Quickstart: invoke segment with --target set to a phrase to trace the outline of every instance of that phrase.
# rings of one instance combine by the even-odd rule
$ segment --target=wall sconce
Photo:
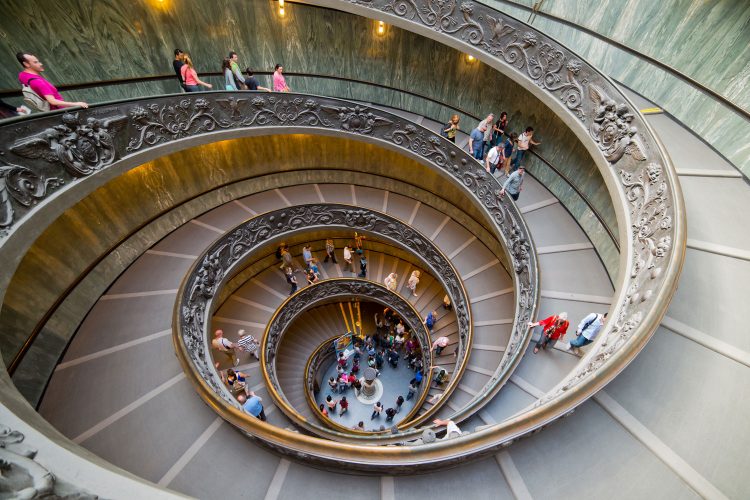
[[[476,62],[476,58],[474,56],[467,54],[466,57],[466,62],[470,64],[472,64]]]
[[[382,21],[378,21],[377,30],[376,29],[377,34],[381,36],[385,34],[385,23]]]
[[[285,15],[285,1],[283,0],[278,0],[279,6],[279,15],[282,17],[286,16]]]

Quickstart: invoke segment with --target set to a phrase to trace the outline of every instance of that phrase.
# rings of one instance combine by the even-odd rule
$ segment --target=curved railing
[[[410,326],[422,350],[425,372],[429,373],[432,366],[431,344],[428,330],[424,325],[418,311],[407,301],[380,284],[363,278],[333,278],[320,281],[298,291],[287,299],[278,309],[267,325],[261,345],[265,355],[261,359],[266,386],[273,389],[269,391],[279,407],[293,422],[307,430],[320,434],[320,428],[311,424],[290,404],[285,395],[276,373],[275,352],[280,348],[284,333],[292,323],[308,310],[320,304],[332,301],[339,301],[351,298],[366,299],[391,308]],[[408,413],[397,426],[401,430],[418,424],[412,419],[422,405],[429,389],[429,383],[422,384],[419,397],[413,410]],[[305,379],[297,382],[304,383],[307,389],[308,403],[317,415],[317,406],[308,399],[312,389],[309,375],[313,364],[313,359],[320,350],[320,345],[309,358],[305,368]],[[355,432],[330,420],[324,421],[325,425],[345,434],[368,435],[379,434],[371,432]],[[326,436],[336,438],[328,433],[322,433]],[[399,442],[404,440],[400,437],[394,440]],[[392,436],[386,435],[392,442]]]
[[[559,417],[594,394],[626,366],[642,348],[658,326],[676,287],[684,258],[686,238],[685,212],[675,170],[656,136],[631,102],[610,79],[562,44],[518,20],[480,3],[471,2],[420,0],[305,0],[301,3],[329,6],[355,14],[381,20],[463,50],[522,84],[569,124],[571,129],[589,149],[603,176],[614,202],[623,248],[615,294],[607,324],[580,364],[538,403],[538,407],[525,415],[525,424],[514,421],[495,426],[494,430],[509,437],[523,428],[527,431]]]
[[[459,275],[448,258],[424,235],[392,216],[368,209],[340,204],[316,204],[297,206],[268,212],[247,221],[219,238],[198,258],[180,287],[174,313],[173,335],[179,359],[204,399],[213,407],[238,408],[237,402],[225,387],[214,366],[208,343],[211,317],[217,305],[214,300],[224,284],[230,280],[257,251],[293,234],[318,229],[332,230],[345,229],[388,241],[414,254],[451,298],[458,328],[457,362],[454,374],[444,391],[445,402],[458,384],[470,353],[473,331],[468,296]],[[387,291],[384,287],[368,280],[337,278],[296,292],[278,308],[269,322],[262,340],[261,362],[269,391],[285,413],[304,427],[309,424],[290,406],[278,392],[279,385],[272,364],[281,335],[294,318],[306,308],[334,295],[328,288],[341,283],[353,283],[372,300],[392,306],[401,305],[395,309],[408,323],[424,328],[419,314],[410,303]],[[521,346],[508,345],[493,383],[499,387],[510,375],[509,362]],[[439,409],[437,405],[409,423],[414,426],[426,420]],[[252,432],[258,423],[246,417],[242,429]],[[425,330],[421,345],[430,345],[429,335]],[[350,439],[350,435],[338,433],[330,437],[338,439]],[[349,296],[353,294],[343,285],[343,293]],[[490,384],[488,390],[495,391],[500,389]],[[383,440],[383,436],[370,436],[371,439]],[[388,442],[401,439],[387,436]],[[315,428],[318,434],[327,429]],[[464,418],[458,412],[453,418]]]
[[[468,454],[485,454],[557,419],[593,395],[633,359],[656,329],[675,289],[684,256],[685,232],[684,208],[674,170],[654,134],[633,105],[611,81],[559,43],[519,21],[480,4],[421,0],[321,0],[308,2],[329,5],[358,14],[381,19],[463,49],[522,84],[568,122],[597,163],[610,191],[618,218],[623,249],[619,276],[609,322],[578,366],[525,415],[449,441],[418,446],[374,447],[328,442],[259,424],[253,430],[262,431],[265,442],[274,449],[326,464],[346,462],[351,469],[405,473],[429,463],[446,465],[463,459]],[[53,113],[2,124],[3,138],[3,218],[0,250],[14,255],[28,247],[28,238],[42,230],[29,223],[39,215],[53,216],[105,178],[90,182],[99,170],[109,170],[111,176],[163,151],[168,151],[202,142],[189,140],[203,135],[208,142],[257,126],[303,131],[334,131],[390,145],[464,182],[468,192],[492,215],[502,238],[510,243],[509,258],[518,273],[534,261],[527,248],[514,255],[514,250],[529,240],[519,227],[511,202],[498,203],[492,195],[495,184],[464,152],[416,126],[384,112],[341,101],[331,105],[337,118],[322,120],[319,98],[309,96],[255,97],[250,104],[236,94],[216,93],[197,96],[168,96],[137,103],[130,101],[72,113]],[[527,307],[539,290],[535,274],[532,281],[522,284],[528,276],[516,280],[516,294]],[[239,426],[243,415],[230,408],[224,418]],[[205,291],[213,286],[208,262]],[[517,313],[513,336],[518,335],[519,320],[526,321]],[[12,145],[12,138],[23,132],[25,139]],[[218,109],[217,97],[225,101],[226,108]],[[49,194],[68,192],[67,199]]]

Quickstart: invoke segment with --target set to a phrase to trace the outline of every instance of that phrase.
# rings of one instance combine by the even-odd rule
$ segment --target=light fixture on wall
[[[285,15],[285,1],[283,0],[278,0],[279,6],[279,15],[282,17],[286,16]]]
[[[476,58],[473,56],[469,54],[467,54],[466,57],[466,62],[470,64],[472,64],[476,62]]]
[[[377,28],[376,30],[377,34],[381,36],[385,34],[385,23],[382,21],[378,21]]]

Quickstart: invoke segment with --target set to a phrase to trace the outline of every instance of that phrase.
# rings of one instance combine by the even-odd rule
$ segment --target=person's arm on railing
[[[62,108],[74,107],[79,106],[83,108],[88,108],[88,104],[85,102],[79,101],[81,102],[69,102],[62,100],[58,99],[51,95],[43,95],[44,98],[50,105]]]

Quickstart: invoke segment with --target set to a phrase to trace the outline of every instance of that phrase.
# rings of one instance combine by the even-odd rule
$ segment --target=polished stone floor
[[[398,423],[413,409],[415,400],[419,397],[419,391],[411,401],[405,401],[400,412],[396,414],[392,422],[386,422],[385,409],[396,406],[396,399],[400,395],[406,398],[408,391],[408,385],[415,373],[408,367],[408,363],[401,359],[397,368],[393,368],[386,362],[382,368],[378,377],[383,386],[383,395],[381,399],[384,409],[380,417],[371,420],[373,404],[362,404],[356,397],[353,389],[348,389],[344,394],[332,393],[327,383],[328,379],[332,376],[336,377],[336,365],[331,366],[326,372],[321,389],[316,398],[318,405],[324,402],[329,394],[338,401],[344,395],[349,403],[349,410],[343,416],[339,416],[340,409],[337,405],[336,415],[329,415],[332,420],[344,426],[351,428],[357,425],[359,421],[364,421],[366,430],[379,430],[381,425],[387,428]],[[352,361],[350,357],[347,367],[347,372],[352,368]],[[360,378],[364,368],[360,367]]]

